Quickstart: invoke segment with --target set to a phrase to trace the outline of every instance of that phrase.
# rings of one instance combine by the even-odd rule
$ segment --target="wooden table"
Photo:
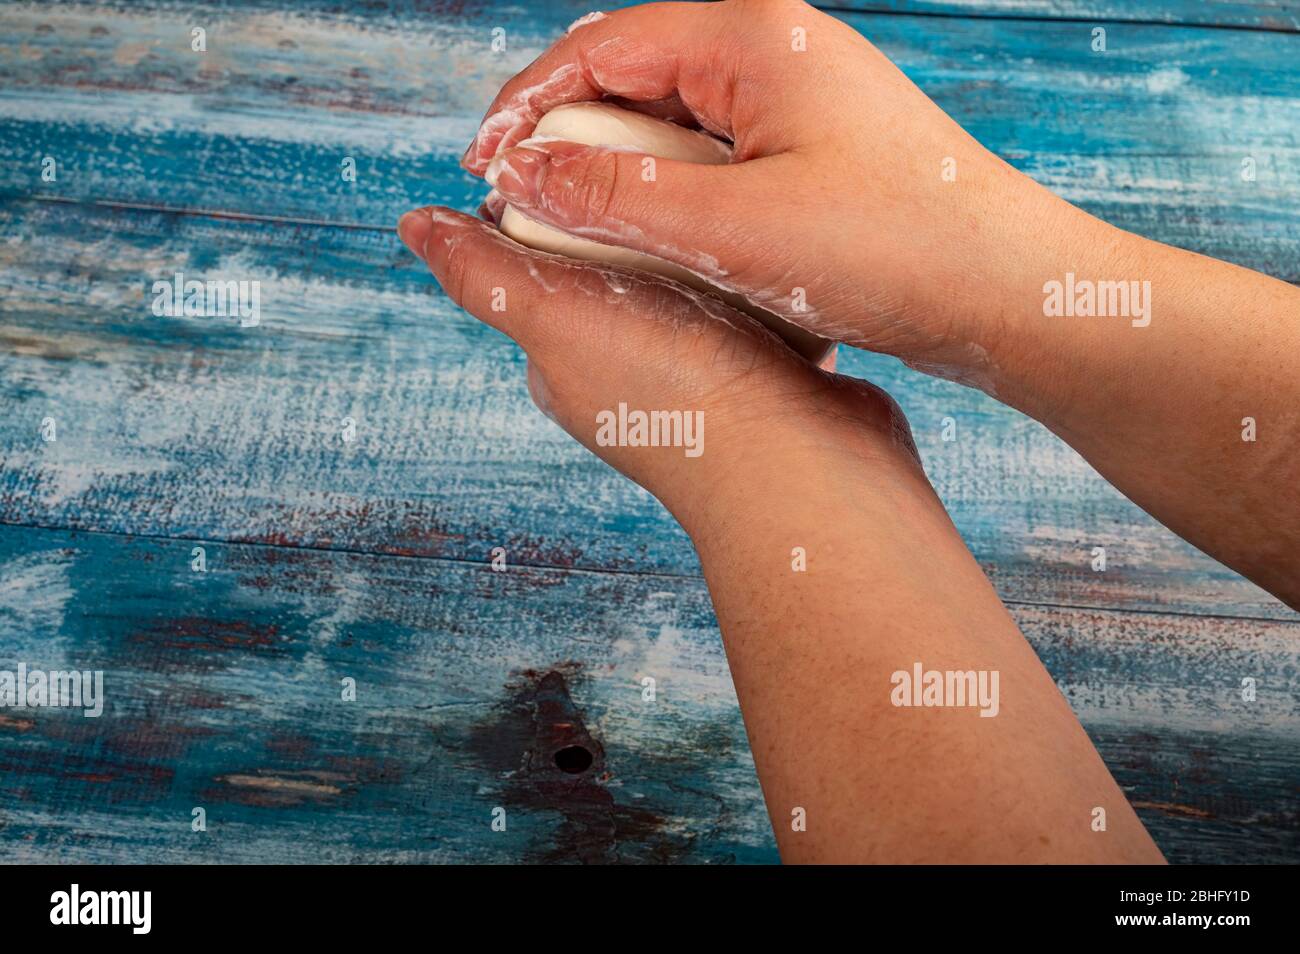
[[[108,703],[98,720],[64,709],[0,709],[0,836],[6,861],[569,861],[776,862],[777,857],[709,602],[689,541],[653,499],[586,453],[530,406],[518,349],[450,304],[392,231],[401,211],[432,202],[473,210],[484,190],[456,164],[493,92],[588,8],[574,3],[285,0],[169,2],[0,5],[0,668],[104,669]],[[929,473],[962,531],[1167,856],[1177,862],[1297,862],[1300,853],[1300,618],[1154,523],[1040,426],[972,391],[912,372],[885,357],[845,352],[841,368],[883,384],[908,412]],[[1053,189],[1118,226],[1300,281],[1300,17],[1295,2],[1202,3],[1190,0],[889,0],[848,3],[836,15],[863,31],[982,142]],[[154,315],[151,285],[175,274],[260,281],[261,323]],[[553,753],[577,745],[595,759],[584,773],[562,772]],[[1106,546],[1108,569],[1092,570],[1092,547]],[[507,572],[490,569],[494,547],[506,551]],[[1106,53],[1092,51],[1095,26],[1106,28]],[[191,50],[192,28],[205,30],[206,53]],[[656,679],[656,701],[643,701],[642,678]],[[1245,677],[1257,679],[1258,699],[1242,700]]]

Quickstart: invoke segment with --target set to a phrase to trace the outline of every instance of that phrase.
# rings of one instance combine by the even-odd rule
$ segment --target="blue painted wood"
[[[451,305],[392,233],[29,202],[0,202],[0,231],[15,238],[0,254],[0,284],[6,287],[0,361],[0,398],[11,412],[0,421],[0,519],[9,523],[312,546],[485,561],[495,545],[532,564],[698,576],[690,543],[653,498],[580,448],[532,406],[525,388],[523,357],[511,343]],[[1291,610],[1183,543],[1134,507],[1045,429],[976,392],[908,370],[892,359],[845,351],[843,367],[888,387],[908,412],[927,469],[971,547],[1008,600],[1290,618]],[[244,330],[234,319],[155,317],[150,288],[176,273],[261,281],[262,325]],[[1108,571],[1091,571],[1091,548],[1107,546]],[[46,416],[57,422],[58,442],[44,443],[39,429]],[[957,441],[941,441],[942,421],[957,420]],[[343,441],[343,420],[356,420],[356,441]]]
[[[833,0],[812,5],[825,10],[993,18],[1056,19],[1202,25],[1284,32],[1300,29],[1300,5],[1293,0]],[[592,0],[547,0],[543,3],[523,3],[506,0],[381,0],[360,5],[352,0],[211,0],[199,6],[182,0],[100,0],[95,5],[98,11],[172,10],[180,13],[215,9],[244,16],[291,13],[319,17],[363,19],[373,23],[422,20],[440,25],[471,23],[495,23],[524,11],[533,17],[553,16],[567,23],[596,8],[606,11],[636,5],[632,2],[596,3]],[[45,0],[42,6],[79,6],[79,0]]]
[[[704,586],[697,581],[668,593],[653,577],[510,568],[505,573],[457,562],[206,543],[207,573],[193,573],[190,542],[2,527],[0,531],[0,669],[103,670],[106,704],[99,719],[66,709],[0,709],[0,838],[7,860],[176,862],[607,861],[772,862],[777,857]],[[554,752],[581,744],[596,756],[589,771],[574,777],[556,767]],[[642,701],[643,676],[659,681],[655,703]],[[195,807],[206,811],[207,833],[190,830]],[[506,810],[506,831],[490,828],[497,806]],[[355,702],[343,702],[343,679],[355,679]]]
[[[10,861],[572,861],[771,862],[777,858],[703,581],[511,566],[504,573],[460,562],[205,541],[207,573],[192,572],[192,542],[0,526],[0,668],[104,670],[106,706],[97,720],[66,709],[0,710],[0,840]],[[1013,607],[1013,611],[1161,847],[1173,861],[1293,861],[1300,846],[1294,785],[1300,766],[1300,673],[1294,665],[1300,621],[1238,624],[1220,618]],[[597,760],[584,776],[568,776],[554,766],[555,750],[585,745]],[[1237,686],[1243,674],[1259,679],[1259,703],[1242,703]],[[190,831],[194,807],[207,811],[207,834]],[[506,832],[490,830],[495,807],[506,808]],[[356,679],[356,702],[342,701],[343,678]],[[643,700],[641,679],[656,678],[656,700]]]
[[[300,218],[389,228],[403,210],[429,202],[473,208],[485,189],[454,165],[496,88],[558,36],[573,10],[490,7],[475,19],[395,20],[379,30],[347,17],[207,13],[209,52],[196,55],[188,46],[189,12],[130,8],[95,20],[34,7],[0,7],[3,32],[16,38],[22,54],[0,60],[0,181],[11,192]],[[1115,24],[1104,55],[1092,52],[1089,26],[1076,23],[845,14],[979,140],[1049,187],[1107,220],[1142,234],[1296,281],[1300,279],[1300,144],[1300,35]],[[59,181],[41,181],[41,157],[59,162]],[[507,50],[491,52],[491,27],[507,29]],[[339,173],[346,156],[356,160],[358,179],[348,183]],[[1255,161],[1255,181],[1240,177],[1244,158]]]
[[[73,7],[0,5],[0,406],[0,634],[0,663],[107,668],[112,708],[101,721],[61,712],[0,712],[0,838],[10,856],[34,860],[573,860],[773,861],[774,851],[704,587],[687,540],[652,499],[575,446],[528,405],[516,349],[448,304],[388,230],[401,210],[428,201],[471,209],[482,189],[453,164],[496,86],[541,50],[585,5],[518,6],[268,0],[264,2],[99,4],[94,18]],[[890,359],[851,352],[841,366],[887,386],[909,413],[930,474],[960,528],[1171,861],[1295,861],[1300,688],[1295,614],[1155,526],[1040,427],[968,390],[911,373]],[[1059,192],[1133,230],[1300,281],[1297,39],[1292,4],[982,2],[862,4],[891,14],[844,13],[980,139]],[[264,321],[258,329],[150,314],[148,285],[176,271],[262,281]],[[598,753],[594,774],[574,781],[548,761],[557,745],[578,742]],[[1071,18],[1140,21],[1108,24],[1108,56],[1091,54],[1089,25]],[[659,705],[640,703],[640,675],[662,675]],[[481,564],[493,546],[506,546],[512,570],[497,575]],[[1107,544],[1111,569],[1095,575],[1087,562],[1094,544]],[[486,812],[499,803],[511,817],[508,833],[491,833]],[[209,807],[210,835],[189,832],[193,806]],[[209,53],[189,52],[188,28],[208,27]],[[357,703],[338,700],[340,672],[359,680]],[[210,573],[188,570],[194,544],[209,550]],[[1242,677],[1260,680],[1260,704],[1240,701]],[[1162,20],[1251,28],[1226,30],[1141,25]],[[356,184],[337,176],[343,155],[358,159]],[[958,441],[939,441],[942,417],[958,419]],[[45,416],[60,422],[55,445],[38,438]],[[507,52],[489,52],[492,27],[507,29]],[[38,177],[44,155],[59,161],[56,183]],[[358,420],[358,441],[341,441],[342,417]],[[1244,155],[1257,159],[1255,183],[1237,175]]]
[[[1109,0],[837,0],[828,4],[815,4],[830,9],[864,11],[888,11],[906,14],[927,14],[943,16],[977,16],[989,18],[1072,19],[1103,25],[1109,22],[1132,22],[1213,26],[1283,32],[1300,32],[1300,5],[1291,0]]]

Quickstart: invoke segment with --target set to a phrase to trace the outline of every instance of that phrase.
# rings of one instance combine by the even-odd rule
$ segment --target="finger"
[[[546,416],[557,423],[560,423],[555,412],[550,389],[537,363],[530,358],[526,363],[526,382],[528,391],[536,407]]]
[[[404,243],[426,263],[450,297],[477,318],[515,340],[531,356],[544,362],[559,354],[604,353],[614,339],[628,339],[632,329],[622,324],[648,316],[670,323],[675,334],[715,332],[720,321],[741,332],[749,340],[783,352],[779,340],[756,321],[735,311],[713,297],[700,294],[667,279],[629,269],[616,269],[538,252],[518,245],[481,219],[435,206],[405,214],[397,227]]]
[[[521,330],[514,318],[521,314],[520,308],[511,313],[512,285],[517,284],[516,269],[510,268],[514,250],[520,248],[485,221],[445,208],[431,207],[407,212],[398,223],[398,234],[411,251],[425,262],[453,301],[495,329],[508,335],[527,350],[527,329]],[[534,277],[534,284],[542,284],[546,277],[538,271]]]
[[[732,82],[721,58],[729,47],[721,34],[725,21],[714,4],[656,3],[620,10],[576,25],[539,58],[508,82],[496,96],[461,163],[468,170],[480,175],[495,154],[524,140],[544,113],[563,103],[597,100],[607,96],[639,101],[657,101],[676,96],[705,129],[729,136]]]
[[[507,202],[500,193],[493,189],[487,195],[477,211],[481,219],[499,227]]]
[[[718,287],[750,297],[765,308],[770,303],[756,300],[778,285],[783,275],[769,274],[763,259],[766,242],[746,241],[747,236],[765,236],[769,230],[753,208],[752,197],[763,192],[762,182],[780,178],[781,157],[769,157],[739,165],[712,165],[649,157],[635,152],[569,143],[532,140],[493,159],[486,177],[505,201],[529,218],[569,234],[651,255],[675,264]],[[744,210],[746,228],[739,228],[735,216],[710,213],[711,209]]]
[[[823,370],[831,373],[835,373],[837,369],[837,356],[838,350],[837,346],[832,345],[827,353],[818,366]]]
[[[678,95],[675,94],[669,98],[642,102],[628,99],[624,97],[606,97],[606,101],[621,108],[638,112],[688,128],[697,129],[701,128],[694,114],[687,108]]]

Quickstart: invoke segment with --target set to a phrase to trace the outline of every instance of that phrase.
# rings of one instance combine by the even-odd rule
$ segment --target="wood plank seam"
[[[920,17],[943,19],[975,19],[1038,23],[1068,23],[1103,26],[1112,25],[1181,28],[1193,28],[1286,34],[1300,33],[1300,28],[1283,24],[1208,23],[1135,17],[1133,18],[1110,16],[1087,17],[1071,15],[1049,16],[1015,12],[985,11],[975,14],[944,10],[900,9],[883,9],[814,4],[820,11],[833,15]]]
[[[0,191],[0,196],[29,201],[153,214],[160,214],[219,220],[243,221],[273,225],[292,225],[365,232],[395,233],[395,226],[361,223],[223,210],[177,207],[158,204],[110,200],[88,200],[67,196],[57,196],[44,193],[25,195],[19,192]],[[1279,278],[1300,288],[1300,279]]]
[[[105,529],[0,520],[0,526],[54,533],[83,534],[109,538],[235,547],[246,547],[287,552],[311,552],[325,554],[353,555],[384,560],[410,560],[468,568],[490,566],[490,561],[412,553],[395,553],[351,547],[326,546],[200,536],[135,533]],[[999,597],[1004,605],[1036,609],[1088,612],[1108,612],[1133,616],[1167,617],[1249,623],[1278,623],[1300,629],[1300,618],[1268,617],[1173,610],[1159,610],[1118,606],[1028,600]],[[606,567],[562,566],[516,559],[513,566],[539,572],[642,579],[658,579],[675,582],[703,582],[703,574],[682,574]]]

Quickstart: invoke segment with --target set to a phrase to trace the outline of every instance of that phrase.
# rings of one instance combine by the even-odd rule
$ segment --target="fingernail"
[[[472,163],[477,157],[478,134],[476,134],[464,152],[460,160],[460,166],[468,171],[472,171],[471,168]]]
[[[400,238],[412,253],[423,260],[427,258],[425,252],[427,243],[433,229],[433,220],[427,209],[417,209],[405,213],[398,222],[397,230]]]
[[[515,148],[495,157],[489,164],[484,175],[485,180],[509,202],[527,205],[533,204],[550,158],[548,153],[528,148]]]
[[[485,219],[495,225],[500,225],[501,219],[506,203],[500,194],[493,190],[488,193],[480,209],[480,213]]]

